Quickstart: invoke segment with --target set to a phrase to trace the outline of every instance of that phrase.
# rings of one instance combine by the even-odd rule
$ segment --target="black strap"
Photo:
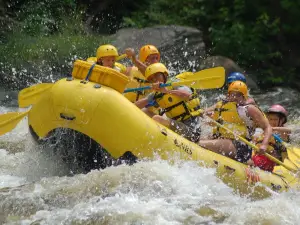
[[[221,116],[222,112],[228,111],[228,110],[221,108],[228,102],[224,100],[224,102],[223,100],[220,108],[217,108],[220,110],[216,110],[216,109],[214,110],[219,112],[219,116],[217,117],[219,117],[216,121],[221,124],[223,124],[224,121],[221,119]],[[220,131],[220,127],[218,126],[217,125],[216,136],[220,137],[221,135]]]
[[[90,68],[85,79],[87,81],[88,81],[92,73],[94,66],[95,68],[96,63],[94,63]]]
[[[142,83],[151,83],[146,80],[136,77],[132,78],[135,79],[137,82]]]

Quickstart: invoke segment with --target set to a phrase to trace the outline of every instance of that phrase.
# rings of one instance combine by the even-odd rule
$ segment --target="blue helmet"
[[[230,74],[227,79],[227,83],[229,84],[235,81],[241,81],[245,83],[246,83],[246,79],[244,75],[242,73],[238,72],[234,72]]]

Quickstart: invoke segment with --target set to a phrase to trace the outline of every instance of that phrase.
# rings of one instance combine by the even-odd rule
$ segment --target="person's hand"
[[[157,91],[161,88],[160,87],[161,82],[156,82],[158,83],[154,83],[151,85],[152,89],[152,90]]]
[[[125,50],[125,54],[129,57],[135,57],[135,52],[133,48],[128,48],[126,49]]]
[[[250,159],[245,163],[250,166],[255,166],[255,165],[252,159]]]
[[[257,153],[260,154],[265,154],[267,149],[268,149],[268,145],[265,144],[261,144],[257,147],[259,147]]]
[[[172,94],[176,93],[176,90],[171,90],[167,93]]]
[[[214,111],[207,111],[203,113],[205,115],[211,118],[213,118],[214,114]]]
[[[163,93],[169,93],[169,90],[165,87],[160,87],[160,85],[164,83],[161,82],[156,82],[158,83],[153,83],[152,86],[152,90]]]

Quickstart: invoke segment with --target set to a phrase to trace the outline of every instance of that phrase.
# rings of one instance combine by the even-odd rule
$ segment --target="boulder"
[[[247,85],[251,88],[257,89],[259,88],[253,77],[252,78],[250,74],[248,74],[232,60],[229,58],[222,56],[210,56],[203,60],[201,64],[198,69],[199,70],[207,68],[215,67],[220,66],[224,67],[226,72],[226,76],[233,72],[239,72],[243,73],[246,77],[247,81]]]
[[[203,39],[203,35],[201,31],[195,28],[180,26],[172,26],[157,26],[140,29],[134,28],[128,28],[120,29],[117,33],[112,36],[113,40],[112,44],[114,44],[122,53],[126,48],[130,47],[134,48],[138,54],[139,49],[144,45],[151,44],[157,47],[161,53],[161,59],[163,63],[166,63],[171,72],[177,73],[186,70],[195,70],[200,64],[201,58],[203,58],[205,54],[205,45]]]

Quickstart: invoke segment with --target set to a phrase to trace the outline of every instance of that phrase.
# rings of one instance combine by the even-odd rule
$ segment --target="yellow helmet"
[[[145,74],[145,78],[147,79],[152,75],[158,73],[159,73],[159,72],[164,74],[166,79],[167,79],[169,73],[167,68],[166,68],[164,64],[160,63],[155,63],[151,65],[146,68]]]
[[[240,81],[235,81],[231,83],[228,88],[228,93],[233,91],[242,93],[245,98],[248,96],[248,90],[247,86],[244,82]]]
[[[144,63],[149,55],[156,54],[158,54],[159,55],[159,59],[160,61],[160,54],[158,50],[155,46],[151,45],[146,45],[142,47],[139,52],[139,60]]]
[[[113,46],[108,44],[109,45],[101,45],[97,50],[97,51],[96,55],[97,59],[108,56],[115,56],[115,57],[119,56],[117,49]]]

